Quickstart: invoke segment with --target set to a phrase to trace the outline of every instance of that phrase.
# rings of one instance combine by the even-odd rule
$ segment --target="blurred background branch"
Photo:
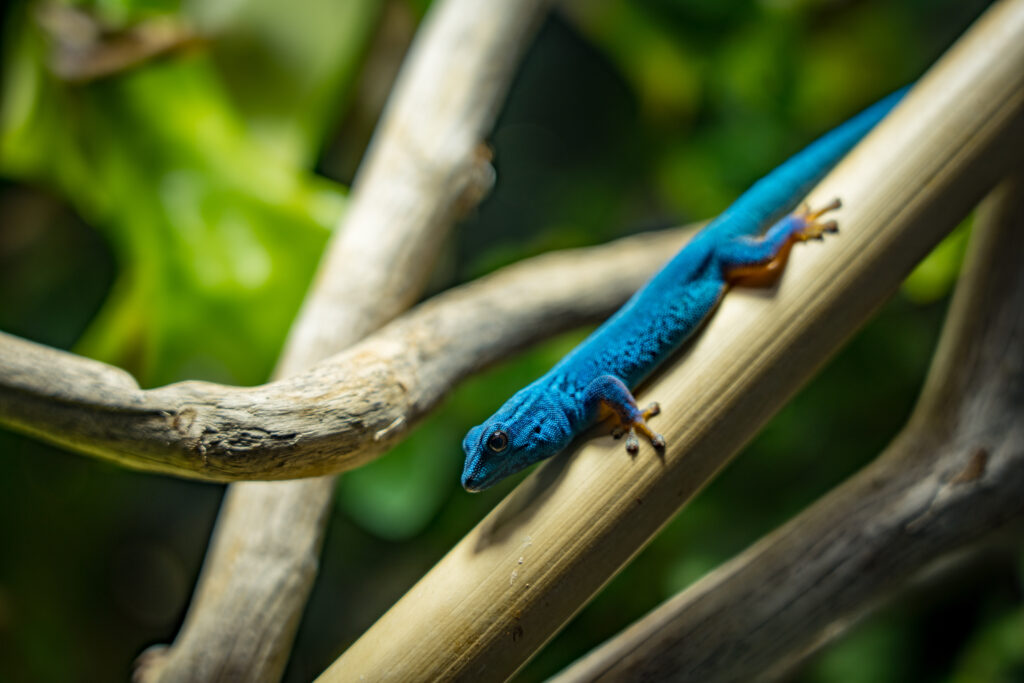
[[[58,77],[71,82],[85,82],[138,67],[145,61],[198,43],[200,38],[175,15],[166,15],[147,19],[119,29],[105,26],[99,17],[83,9],[48,1],[37,8],[37,19],[50,41],[50,68]]]

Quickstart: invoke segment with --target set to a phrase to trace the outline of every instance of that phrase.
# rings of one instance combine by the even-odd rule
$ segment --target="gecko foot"
[[[813,239],[822,239],[825,233],[833,233],[838,232],[838,223],[834,220],[823,221],[819,220],[825,213],[839,209],[842,202],[837,198],[818,210],[811,210],[809,206],[805,204],[794,215],[804,222],[804,227],[797,231],[793,235],[795,239],[802,241]]]
[[[633,455],[639,451],[638,433],[645,436],[656,449],[664,449],[666,442],[663,437],[649,428],[646,420],[660,413],[660,406],[655,401],[643,409],[639,408],[631,392],[622,380],[612,375],[601,375],[590,382],[585,392],[584,403],[588,410],[596,410],[598,420],[614,420],[611,435],[617,439],[626,436],[626,450]]]
[[[644,435],[656,449],[663,449],[666,445],[666,441],[662,435],[652,430],[646,423],[646,419],[660,413],[660,407],[657,403],[653,403],[644,409],[627,429],[620,427],[623,433],[628,433],[625,446],[627,451],[631,454],[636,454],[639,450],[639,440],[637,436],[638,432]]]

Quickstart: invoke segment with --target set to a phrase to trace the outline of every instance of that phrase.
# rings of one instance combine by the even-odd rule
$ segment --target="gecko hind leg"
[[[757,237],[742,237],[734,240],[720,250],[717,256],[725,279],[732,285],[759,287],[772,286],[777,280],[783,270],[794,242],[823,238],[825,233],[838,232],[838,226],[835,220],[820,220],[823,215],[841,207],[838,197],[818,210],[812,210],[806,204],[796,211],[779,220],[762,235]]]
[[[811,210],[808,204],[803,204],[799,210],[793,214],[798,220],[803,221],[803,227],[795,231],[793,235],[794,240],[803,241],[814,239],[823,239],[825,233],[838,233],[838,225],[836,221],[831,219],[826,221],[819,220],[824,214],[841,208],[842,204],[840,198],[835,198],[829,203],[817,210]]]
[[[643,409],[639,408],[632,394],[622,381],[611,375],[600,375],[589,384],[584,395],[584,405],[587,410],[595,410],[598,414],[616,420],[617,424],[612,431],[612,436],[617,439],[626,436],[626,450],[634,455],[639,449],[638,432],[646,437],[656,449],[663,449],[666,444],[664,437],[651,429],[646,420],[660,413],[660,405],[654,402]]]

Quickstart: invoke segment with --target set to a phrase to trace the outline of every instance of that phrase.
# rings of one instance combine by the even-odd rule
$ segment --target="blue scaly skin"
[[[660,411],[656,403],[640,410],[631,391],[684,342],[710,314],[731,284],[756,285],[770,283],[781,270],[793,242],[816,238],[837,229],[834,221],[820,221],[821,214],[839,207],[838,199],[817,211],[804,208],[779,220],[761,235],[763,227],[781,216],[898,103],[905,91],[901,89],[826,134],[761,179],[696,236],[675,257],[607,321],[544,375],[514,395],[488,421],[471,429],[462,442],[466,457],[461,483],[468,491],[479,491],[567,447],[574,437],[602,418],[610,417],[618,421],[617,435],[627,434],[626,449],[633,454],[639,449],[638,431],[661,449],[666,441],[649,427],[646,420]]]

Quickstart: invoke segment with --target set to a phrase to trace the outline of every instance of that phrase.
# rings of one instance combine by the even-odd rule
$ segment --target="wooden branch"
[[[343,223],[332,239],[277,369],[277,377],[293,375],[352,344],[396,315],[419,295],[444,234],[456,213],[482,196],[490,184],[489,165],[478,150],[493,121],[534,24],[543,16],[546,0],[509,0],[481,3],[470,0],[444,0],[433,4],[410,50],[365,161],[358,174]],[[246,483],[229,487],[186,622],[171,648],[151,648],[140,659],[135,678],[143,680],[273,680],[280,677],[313,582],[334,487],[332,476],[276,484]]]
[[[878,460],[781,528],[683,592],[556,677],[558,683],[593,681],[720,681],[755,680],[768,671],[779,674],[810,651],[837,636],[862,613],[943,556],[1004,530],[1007,520],[1024,518],[1024,293],[1024,175],[999,186],[979,212],[969,254],[922,397],[908,425]]]
[[[210,480],[275,479],[305,477],[350,469],[382,454],[440,401],[456,382],[471,372],[541,338],[609,315],[680,247],[692,230],[682,229],[628,237],[603,246],[554,253],[531,259],[435,297],[350,349],[304,373],[259,387],[241,388],[198,382],[186,382],[143,391],[124,370],[0,333],[0,423],[69,448],[134,468]]]
[[[642,390],[642,401],[658,400],[663,409],[657,427],[670,443],[662,458],[648,447],[632,458],[612,438],[594,438],[539,467],[322,675],[323,680],[495,680],[510,676],[570,618],[768,419],[838,346],[890,294],[918,260],[971,208],[1020,153],[1024,108],[1024,2],[998,2],[917,85],[902,104],[811,193],[812,206],[842,197],[839,238],[795,250],[778,289],[767,296],[734,290],[684,356]]]
[[[110,76],[135,68],[154,58],[201,44],[202,38],[178,17],[170,14],[148,18],[126,27],[114,30],[107,26],[94,14],[80,8],[54,2],[45,2],[36,6],[35,18],[48,37],[50,43],[49,66],[54,75],[68,82],[83,83]]]

